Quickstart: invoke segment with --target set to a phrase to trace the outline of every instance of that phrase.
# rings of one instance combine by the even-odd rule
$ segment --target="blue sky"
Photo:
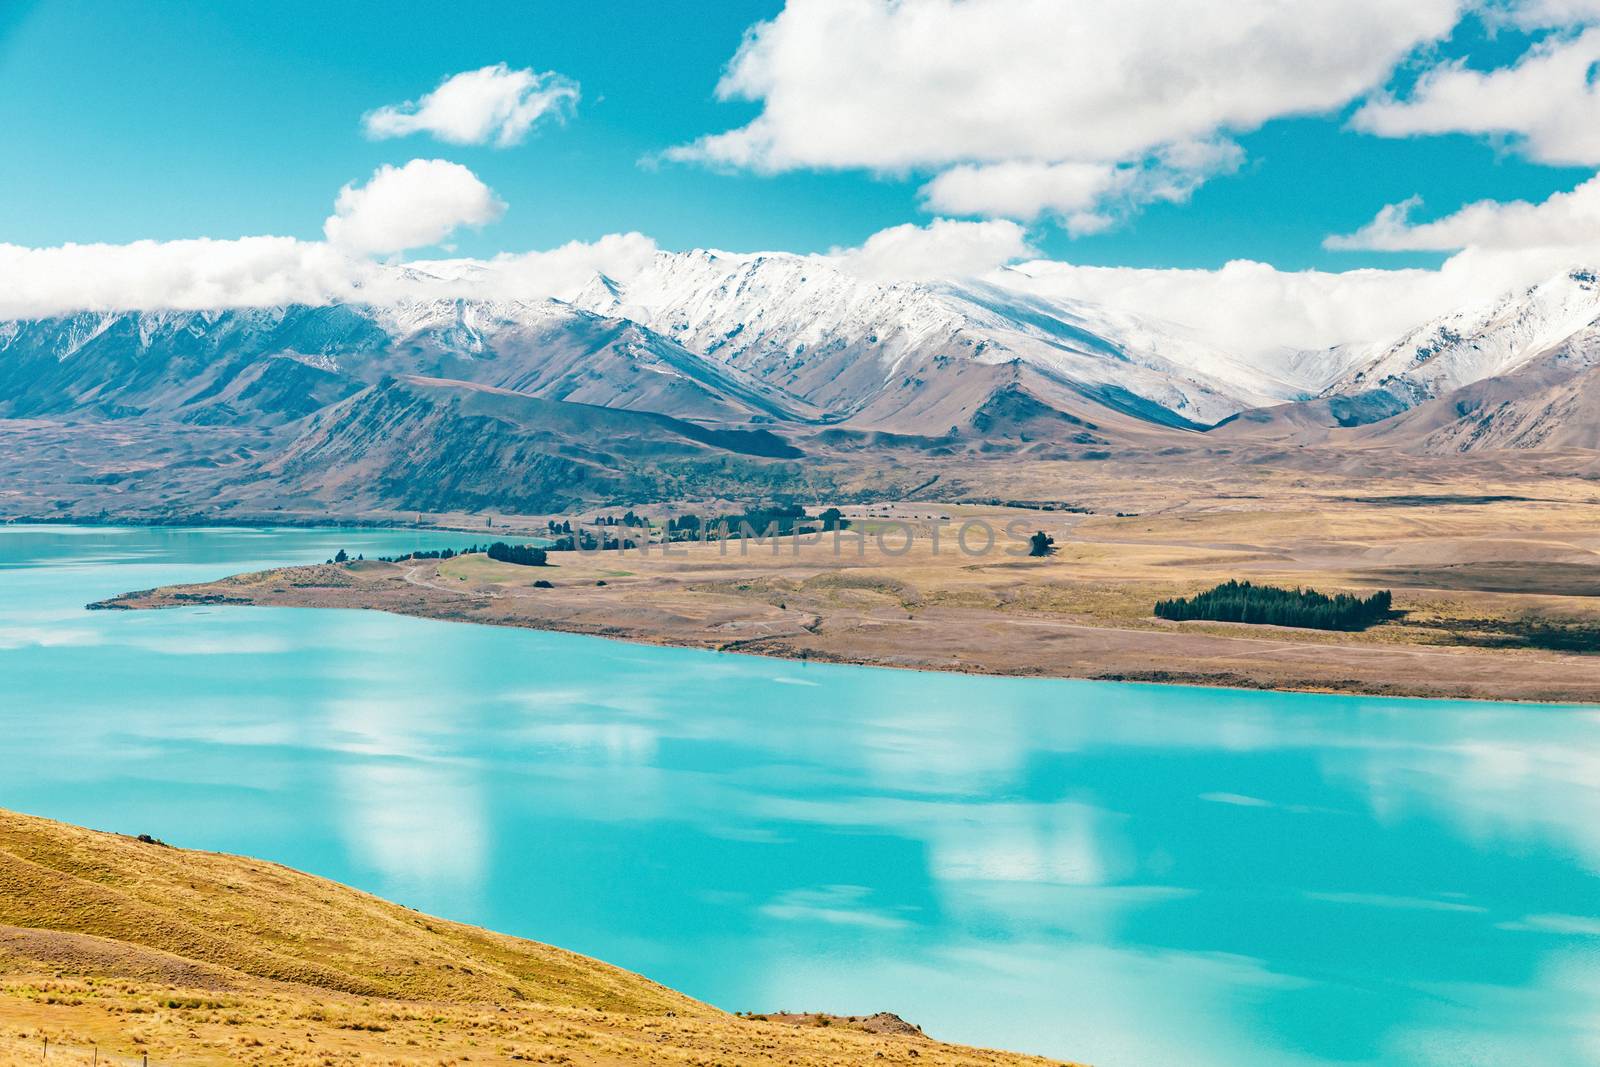
[[[365,180],[378,165],[441,157],[470,167],[509,207],[501,220],[453,239],[464,255],[540,248],[637,229],[670,249],[698,246],[809,251],[856,245],[884,227],[930,221],[918,193],[938,167],[883,173],[860,167],[802,167],[775,174],[695,162],[649,162],[665,149],[751,122],[762,110],[761,102],[717,100],[715,87],[750,24],[777,16],[781,3],[271,4],[143,2],[9,3],[0,17],[0,124],[7,149],[0,161],[0,242],[28,246],[275,234],[317,240],[338,188]],[[1225,131],[1244,151],[1238,171],[1208,177],[1184,203],[1147,203],[1106,231],[1073,238],[1047,214],[1027,222],[1034,247],[1053,258],[1110,266],[1211,268],[1238,257],[1262,260],[1284,269],[1438,265],[1448,251],[1329,251],[1323,238],[1358,229],[1386,205],[1420,195],[1425,217],[1445,215],[1474,200],[1544,199],[1594,176],[1595,166],[1531,161],[1525,153],[1471,132],[1384,138],[1348,128],[1357,99],[1318,115],[1272,118],[1254,130]],[[425,134],[375,141],[362,134],[363,113],[423,95],[450,74],[498,63],[563,74],[581,84],[582,98],[569,122],[541,124],[524,143],[509,148],[439,143]],[[1549,31],[1501,28],[1492,35],[1470,14],[1450,34],[1396,67],[1385,84],[1403,95],[1421,67],[1463,56],[1474,70],[1506,67]]]

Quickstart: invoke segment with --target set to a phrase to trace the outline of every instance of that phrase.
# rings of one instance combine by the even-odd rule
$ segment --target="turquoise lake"
[[[618,963],[730,1010],[896,1011],[941,1038],[1079,1059],[1105,1067],[1600,1065],[1600,710],[972,677],[805,664],[342,611],[200,608],[148,613],[84,612],[85,602],[131,589],[331,556],[340,547],[370,555],[470,543],[472,535],[409,531],[0,527],[0,806],[80,824],[278,860],[441,915],[539,939]]]

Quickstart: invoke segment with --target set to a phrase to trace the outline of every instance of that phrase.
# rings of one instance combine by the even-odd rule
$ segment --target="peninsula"
[[[94,606],[127,610],[204,604],[375,609],[429,618],[564,631],[647,642],[823,661],[968,672],[1433,697],[1588,702],[1600,700],[1600,515],[1585,483],[1551,482],[1542,497],[1495,492],[1349,496],[1285,485],[1272,498],[1231,499],[1196,486],[1195,497],[1124,515],[1017,506],[913,502],[846,507],[848,530],[772,540],[650,544],[600,551],[551,551],[545,567],[518,566],[474,554],[397,562],[361,561],[279,569],[205,583],[129,593]],[[1154,617],[1156,601],[1192,594],[1231,579],[1354,593],[1393,592],[1389,617],[1358,633]],[[1039,531],[1054,541],[1045,557],[1027,554]]]

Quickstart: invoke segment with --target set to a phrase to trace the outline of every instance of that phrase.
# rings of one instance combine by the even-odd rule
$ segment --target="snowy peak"
[[[614,315],[622,308],[622,287],[615,281],[603,273],[595,272],[590,278],[569,302],[575,306],[603,315]]]
[[[1324,396],[1383,390],[1408,408],[1483,379],[1517,373],[1545,359],[1561,360],[1578,369],[1600,363],[1600,278],[1590,269],[1572,269],[1525,290],[1462,309],[1419,326],[1389,344],[1372,346],[1366,358],[1324,390]]]
[[[505,268],[460,260],[385,267],[362,302],[228,309],[95,312],[0,323],[0,418],[72,413],[98,418],[166,419],[191,424],[283,426],[381,381],[407,375],[554,402],[654,413],[722,427],[760,423],[805,436],[823,427],[1019,447],[1128,445],[1232,422],[1221,438],[1330,440],[1361,425],[1389,422],[1429,448],[1540,447],[1581,440],[1560,427],[1593,411],[1597,379],[1574,380],[1600,364],[1600,276],[1590,269],[1569,270],[1535,286],[1434,319],[1386,342],[1286,354],[1276,369],[1237,359],[1181,325],[1089,303],[1041,295],[998,272],[984,279],[934,283],[877,281],[855,275],[832,256],[659,252],[626,277],[593,272],[562,299],[529,296]]]
[[[622,286],[612,282],[597,293],[592,283],[574,304],[604,314],[627,308],[645,324],[697,351],[727,362],[756,364],[783,354],[792,355],[829,342],[854,344],[865,341],[889,348],[919,333],[938,329],[949,317],[921,286],[872,284],[842,272],[823,258],[778,254],[735,255],[703,250],[681,253],[658,253],[650,267]]]
[[[1427,453],[1509,449],[1589,448],[1597,438],[1584,424],[1594,416],[1600,383],[1600,277],[1591,269],[1567,270],[1539,284],[1430,320],[1392,341],[1304,354],[1311,365],[1344,366],[1316,400],[1246,413],[1223,432],[1223,436],[1306,442],[1356,441]]]
[[[890,420],[906,405],[886,399],[912,385],[924,391],[956,390],[966,368],[1020,361],[1065,389],[1098,399],[1113,392],[1127,395],[1143,417],[1160,408],[1154,421],[1196,426],[1211,424],[1243,408],[1295,397],[1296,389],[1212,349],[1176,326],[1145,321],[1092,306],[1028,296],[1001,286],[975,282],[956,284],[882,283],[859,278],[826,257],[783,254],[736,255],[699,249],[688,253],[659,253],[648,268],[625,282],[593,278],[572,302],[596,313],[632,318],[705,357],[745,371],[844,418]],[[917,402],[919,408],[946,410],[947,404]]]
[[[302,415],[317,397],[337,395],[389,376],[408,374],[515,390],[531,396],[730,423],[781,417],[807,418],[815,412],[734,370],[714,364],[628,320],[602,317],[558,301],[440,299],[378,304],[299,305],[214,311],[95,312],[53,319],[21,320],[0,325],[0,417],[85,410],[114,418],[158,416],[210,423],[252,423]],[[264,413],[250,398],[262,395],[264,380],[301,392]]]

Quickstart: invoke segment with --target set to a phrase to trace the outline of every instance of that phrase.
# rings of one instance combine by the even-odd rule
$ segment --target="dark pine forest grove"
[[[1157,601],[1154,611],[1156,616],[1174,621],[1197,620],[1224,621],[1344,631],[1361,630],[1386,619],[1391,611],[1391,593],[1386,590],[1364,597],[1342,593],[1329,596],[1310,589],[1286,589],[1231,580],[1192,597]]]

